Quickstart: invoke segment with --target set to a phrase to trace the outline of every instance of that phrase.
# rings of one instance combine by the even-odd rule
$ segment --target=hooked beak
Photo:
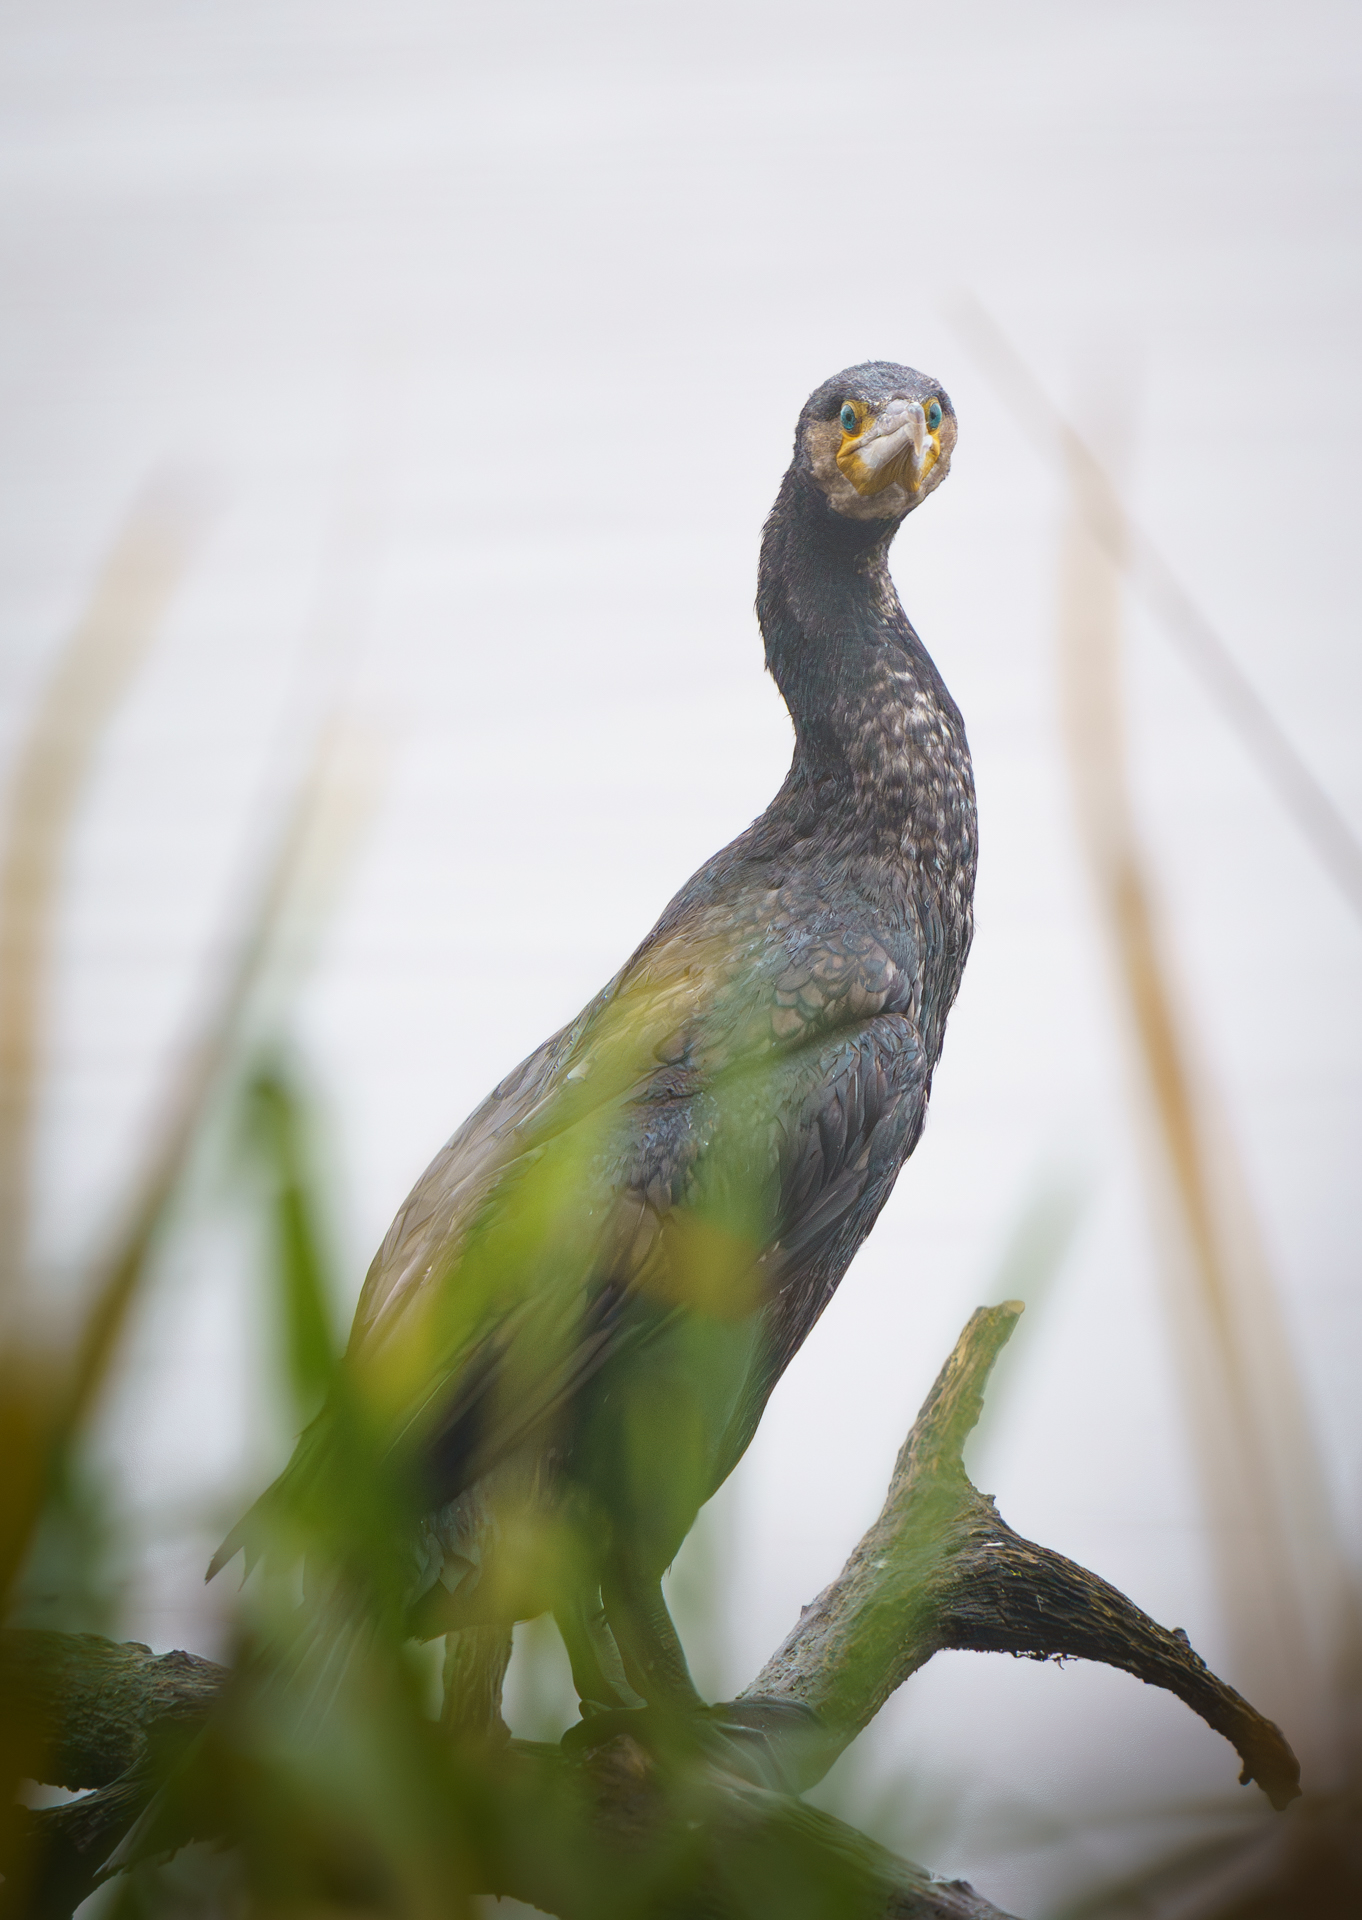
[[[862,496],[875,495],[894,483],[915,494],[940,455],[939,433],[928,428],[924,408],[917,402],[895,398],[865,424],[859,435],[845,438],[836,456],[836,465]]]

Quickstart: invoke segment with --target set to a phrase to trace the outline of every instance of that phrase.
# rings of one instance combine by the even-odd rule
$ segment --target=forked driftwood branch
[[[940,1373],[898,1457],[884,1506],[835,1581],[818,1596],[748,1690],[753,1695],[788,1697],[812,1709],[829,1732],[826,1748],[809,1752],[801,1777],[811,1785],[903,1682],[936,1652],[947,1649],[1001,1652],[1037,1658],[1079,1657],[1117,1667],[1174,1693],[1236,1747],[1242,1762],[1241,1782],[1256,1780],[1279,1810],[1299,1793],[1299,1765],[1280,1731],[1209,1670],[1180,1630],[1163,1629],[1114,1588],[1077,1564],[1016,1534],[967,1478],[962,1447],[981,1414],[986,1377],[1021,1314],[1020,1302],[976,1310]]]
[[[95,1888],[108,1855],[151,1800],[170,1754],[202,1727],[229,1677],[229,1669],[180,1650],[157,1657],[142,1643],[114,1643],[98,1635],[12,1629],[0,1633],[0,1703],[7,1756],[15,1767],[43,1784],[84,1792],[79,1798],[41,1812],[18,1809],[5,1864],[0,1909],[6,1920],[69,1915]]]
[[[1279,1730],[1210,1672],[1181,1633],[1160,1628],[1119,1592],[1074,1563],[1015,1534],[964,1473],[962,1446],[980,1414],[986,1377],[1022,1310],[1008,1303],[976,1311],[939,1376],[898,1457],[883,1510],[834,1582],[812,1604],[742,1697],[779,1699],[810,1708],[821,1731],[795,1730],[779,1740],[781,1770],[802,1789],[814,1784],[900,1685],[938,1650],[950,1648],[1100,1660],[1174,1692],[1234,1745],[1250,1778],[1281,1808],[1299,1792],[1297,1762]],[[13,1631],[0,1638],[0,1681],[11,1718],[26,1730],[34,1777],[64,1787],[97,1789],[85,1800],[26,1816],[34,1866],[25,1912],[67,1916],[98,1880],[99,1869],[150,1798],[162,1742],[181,1740],[206,1721],[228,1672],[184,1653],[162,1656],[90,1637]],[[703,1847],[686,1855],[696,1871],[694,1912],[721,1915],[734,1858],[760,1875],[777,1858],[838,1875],[868,1920],[999,1920],[999,1912],[963,1883],[941,1881],[790,1795],[755,1786],[716,1765],[706,1786]],[[682,1822],[695,1826],[695,1797],[680,1812],[669,1800],[669,1776],[641,1743],[624,1734],[581,1756],[514,1741],[487,1756],[489,1771],[577,1768],[591,1809],[592,1845],[626,1869]],[[518,1895],[569,1920],[592,1911],[578,1885],[555,1885],[554,1866],[532,1847],[533,1867],[510,1846],[489,1870],[486,1891]]]

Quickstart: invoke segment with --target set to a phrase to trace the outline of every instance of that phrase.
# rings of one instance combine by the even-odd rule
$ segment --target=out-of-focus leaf
[[[269,1182],[275,1267],[282,1318],[283,1345],[296,1401],[304,1419],[312,1417],[334,1382],[336,1363],[336,1343],[331,1317],[332,1290],[328,1277],[320,1210],[309,1175],[306,1113],[297,1089],[283,1067],[278,1064],[260,1069],[248,1083],[244,1105],[246,1137]]]
[[[0,1336],[5,1343],[0,1372],[5,1471],[0,1478],[0,1609],[22,1561],[62,1461],[70,1461],[69,1435],[98,1377],[141,1265],[142,1241],[130,1262],[117,1260],[76,1340],[66,1345],[26,1283],[32,1106],[45,1020],[55,912],[67,845],[78,805],[108,725],[156,634],[163,614],[195,547],[203,515],[191,490],[163,485],[147,488],[119,533],[82,616],[68,641],[20,746],[0,842]]]
[[[114,1628],[116,1615],[111,1588],[111,1565],[115,1548],[107,1488],[84,1448],[78,1446],[55,1461],[42,1515],[11,1599],[7,1624],[64,1631],[107,1634]]]
[[[55,910],[72,823],[106,731],[158,631],[163,615],[197,545],[203,518],[199,491],[162,482],[148,487],[119,531],[84,612],[64,647],[18,751],[0,843],[0,1313],[23,1320],[21,1294],[27,1253],[30,1133],[34,1085],[43,1040]]]

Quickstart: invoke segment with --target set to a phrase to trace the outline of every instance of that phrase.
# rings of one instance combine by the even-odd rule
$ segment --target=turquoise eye
[[[933,399],[927,408],[926,415],[927,423],[930,429],[935,430],[940,426],[942,418],[942,409],[938,400]]]
[[[856,431],[858,423],[856,411],[850,402],[843,404],[840,413],[840,421],[843,431],[849,435]]]

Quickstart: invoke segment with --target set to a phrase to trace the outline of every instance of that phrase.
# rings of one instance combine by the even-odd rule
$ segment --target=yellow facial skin
[[[864,401],[849,401],[857,416],[854,432],[841,428],[841,444],[835,455],[837,468],[862,497],[871,497],[897,483],[909,495],[916,494],[941,456],[941,423],[931,429],[921,403],[897,399],[889,401],[876,415]]]

